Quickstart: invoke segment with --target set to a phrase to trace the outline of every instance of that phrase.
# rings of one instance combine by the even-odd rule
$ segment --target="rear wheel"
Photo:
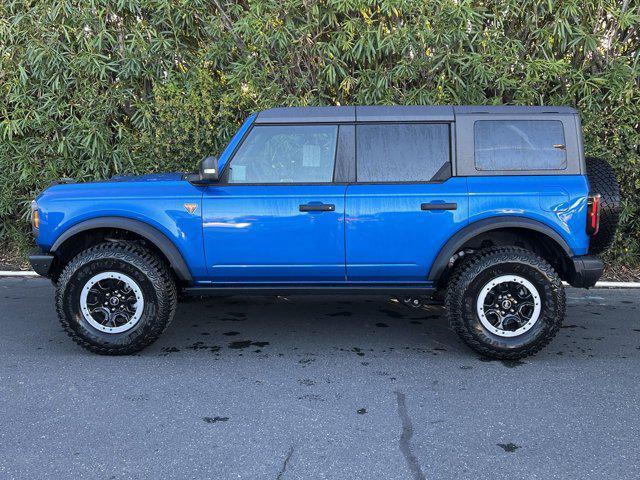
[[[561,326],[565,311],[565,294],[560,278],[547,262],[530,251],[516,247],[496,247],[480,251],[456,269],[450,279],[445,296],[445,304],[451,325],[465,343],[483,355],[495,358],[508,359],[522,358],[535,353],[544,347],[556,334]]]
[[[166,265],[154,255],[141,247],[132,244],[106,243],[88,249],[76,256],[64,269],[57,283],[56,303],[59,319],[65,330],[76,343],[93,352],[108,355],[129,354],[140,350],[155,341],[166,328],[173,317],[177,301],[176,285]]]

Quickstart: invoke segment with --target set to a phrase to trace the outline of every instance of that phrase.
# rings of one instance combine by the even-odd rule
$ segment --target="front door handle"
[[[457,203],[422,203],[421,206],[421,210],[456,210],[457,208]]]
[[[335,211],[335,204],[304,204],[299,206],[299,212],[312,212],[331,211]]]

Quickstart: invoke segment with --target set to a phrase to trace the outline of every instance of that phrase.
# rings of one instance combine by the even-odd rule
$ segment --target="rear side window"
[[[356,133],[357,141],[357,181],[362,182],[402,182],[406,181],[427,182],[433,179],[444,167],[448,167],[446,177],[450,176],[450,151],[449,128],[448,124],[395,124],[358,125]]]
[[[254,126],[231,161],[226,173],[228,184],[290,183],[328,183],[333,181],[333,177],[338,127],[334,125],[283,125],[279,126]]]
[[[511,171],[534,170],[563,170],[567,168],[566,148],[563,125],[560,121],[545,120],[541,121],[517,120],[484,120],[475,122],[474,129],[475,166],[478,171]]]

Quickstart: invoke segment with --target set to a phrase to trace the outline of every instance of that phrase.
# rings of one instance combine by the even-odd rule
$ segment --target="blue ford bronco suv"
[[[199,172],[117,176],[108,181],[84,183],[62,180],[44,190],[33,203],[32,224],[39,249],[29,257],[33,268],[56,285],[56,308],[61,324],[75,342],[96,353],[113,355],[134,353],[155,341],[173,318],[179,294],[390,294],[411,306],[429,302],[443,302],[451,326],[470,347],[487,356],[512,359],[536,353],[558,333],[566,310],[563,280],[576,287],[592,287],[603,272],[603,263],[595,256],[610,245],[618,220],[619,188],[611,167],[599,159],[585,159],[578,112],[568,107],[449,106],[277,107],[248,117],[220,156],[202,159]]]

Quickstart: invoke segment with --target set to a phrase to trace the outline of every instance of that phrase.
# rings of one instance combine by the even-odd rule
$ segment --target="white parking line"
[[[640,288],[640,282],[621,282],[601,281],[597,282],[594,288]],[[34,271],[0,271],[0,277],[39,277],[39,275]],[[564,286],[568,286],[567,282],[563,282]]]

